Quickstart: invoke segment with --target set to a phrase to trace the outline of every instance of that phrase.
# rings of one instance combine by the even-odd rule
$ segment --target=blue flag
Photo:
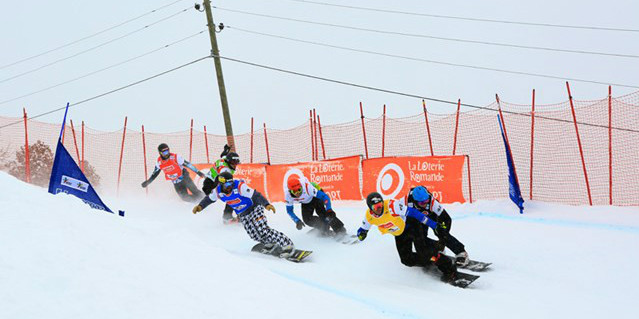
[[[521,214],[523,214],[523,205],[524,201],[522,197],[515,170],[511,151],[504,132],[501,119],[498,114],[498,120],[500,129],[504,143],[506,152],[506,157],[508,166],[509,174],[509,196],[512,201],[518,206]]]
[[[61,142],[61,138],[66,120],[66,110],[63,124],[58,141],[49,184],[49,193],[53,194],[64,193],[71,194],[81,199],[93,208],[107,211],[113,213],[102,201],[84,174]],[[122,217],[124,212],[120,211]],[[67,104],[67,112],[68,110],[69,104]]]

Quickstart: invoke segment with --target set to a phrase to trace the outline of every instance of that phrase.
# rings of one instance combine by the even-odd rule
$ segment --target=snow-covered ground
[[[52,196],[44,189],[25,184],[0,171],[0,318],[367,318],[638,318],[635,301],[639,295],[639,208],[573,207],[534,202],[528,203],[524,216],[518,214],[513,204],[506,200],[446,206],[453,217],[452,233],[464,243],[473,259],[494,262],[492,269],[466,290],[444,284],[431,274],[401,265],[391,235],[382,236],[373,229],[364,243],[350,246],[306,235],[307,228],[298,232],[288,217],[283,204],[276,204],[277,214],[267,213],[271,226],[288,234],[299,248],[315,251],[307,263],[297,264],[249,252],[253,244],[240,225],[224,226],[221,221],[222,204],[216,203],[197,216],[190,213],[192,204],[180,203],[177,198],[155,199],[148,198],[128,199],[103,198],[111,208],[127,210],[125,218],[92,209],[77,199],[64,195]],[[333,205],[351,233],[356,230],[363,216],[363,202],[340,202]]]

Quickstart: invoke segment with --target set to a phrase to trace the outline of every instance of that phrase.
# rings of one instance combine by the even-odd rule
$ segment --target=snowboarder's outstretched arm
[[[218,197],[217,190],[214,189],[209,195],[204,197],[192,210],[193,214],[195,214],[201,211],[216,201]]]
[[[160,168],[156,166],[149,179],[143,182],[141,185],[143,188],[147,187],[150,183],[154,181],[154,179],[158,176],[161,171],[161,169],[158,169]]]
[[[294,212],[294,201],[289,191],[285,190],[285,194],[286,208],[288,216],[295,222],[297,230],[301,230],[305,225],[296,215]]]

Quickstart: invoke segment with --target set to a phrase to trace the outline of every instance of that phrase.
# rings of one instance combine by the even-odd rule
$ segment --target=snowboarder
[[[248,235],[254,240],[262,243],[270,249],[281,249],[279,256],[285,258],[294,252],[294,244],[286,235],[268,226],[266,217],[264,214],[264,208],[275,213],[275,209],[262,194],[251,188],[242,180],[234,180],[232,175],[228,172],[223,172],[217,175],[218,182],[218,186],[212,190],[210,194],[202,199],[199,204],[194,207],[192,211],[195,215],[211,204],[219,199],[228,204],[235,212]]]
[[[331,205],[331,198],[316,184],[311,182],[305,177],[291,176],[287,182],[287,186],[284,190],[286,203],[287,213],[296,224],[296,229],[301,230],[306,225],[310,226],[319,230],[322,235],[330,235],[330,227],[336,235],[342,235],[346,233],[343,223],[337,217]],[[294,203],[301,203],[302,215],[303,223],[294,213]],[[314,211],[317,216],[314,216]]]
[[[376,225],[379,231],[383,234],[389,233],[395,236],[396,248],[402,264],[410,267],[415,266],[427,267],[433,262],[443,274],[441,280],[447,282],[451,282],[456,279],[457,272],[455,264],[450,257],[439,253],[435,246],[425,240],[426,237],[422,227],[422,223],[434,229],[442,227],[414,208],[406,206],[403,200],[390,199],[385,201],[377,191],[367,195],[366,202],[368,208],[361,227],[357,230],[357,236],[361,242],[366,238],[371,225]],[[446,229],[439,229],[437,234],[443,239],[446,233]],[[412,252],[414,244],[416,252]]]
[[[171,181],[176,191],[182,200],[189,202],[199,201],[203,196],[201,191],[195,186],[186,169],[187,167],[201,177],[205,177],[204,173],[200,172],[197,168],[187,161],[181,156],[170,152],[169,146],[162,142],[158,147],[159,156],[154,169],[149,179],[142,182],[141,187],[146,188],[159,175],[160,171],[164,172],[166,179]],[[189,190],[191,194],[188,193]]]
[[[450,234],[452,220],[450,216],[443,207],[424,186],[418,186],[411,189],[406,197],[406,202],[409,207],[415,208],[442,226],[446,230],[448,235],[445,242],[445,247],[441,246],[437,248],[442,252],[446,246],[456,255],[456,261],[457,266],[462,267],[466,266],[469,262],[469,257],[464,245],[458,240]],[[428,232],[428,227],[423,226],[425,234],[426,236]],[[428,238],[426,240],[433,240]],[[440,241],[438,244],[442,244]]]
[[[220,155],[220,159],[218,159],[206,174],[206,177],[203,182],[202,190],[207,197],[211,192],[214,189],[218,186],[219,182],[217,179],[218,175],[223,172],[228,172],[232,175],[235,174],[235,170],[240,161],[239,155],[234,152],[230,152],[231,149],[229,145],[225,145],[223,151]],[[224,224],[232,224],[238,222],[238,218],[233,216],[233,209],[227,204],[224,209],[223,218]]]

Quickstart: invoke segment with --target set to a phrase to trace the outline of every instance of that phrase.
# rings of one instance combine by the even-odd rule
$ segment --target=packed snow
[[[299,232],[286,213],[284,203],[276,203],[277,213],[266,213],[271,226],[289,235],[298,248],[315,251],[306,262],[298,264],[249,251],[254,244],[240,225],[223,225],[222,220],[222,203],[215,203],[196,216],[191,213],[192,204],[181,202],[176,195],[160,198],[103,198],[111,208],[126,210],[124,217],[92,209],[73,196],[48,194],[46,189],[26,184],[0,171],[0,318],[368,318],[637,318],[636,299],[639,294],[639,275],[635,272],[639,259],[639,207],[577,207],[527,201],[524,216],[507,200],[445,205],[453,217],[452,234],[462,241],[473,259],[492,262],[491,269],[465,290],[439,282],[437,274],[401,265],[392,237],[372,230],[364,242],[354,245],[343,245],[332,240],[308,235],[308,226]],[[363,202],[334,202],[334,208],[351,234],[359,227],[365,207]]]

